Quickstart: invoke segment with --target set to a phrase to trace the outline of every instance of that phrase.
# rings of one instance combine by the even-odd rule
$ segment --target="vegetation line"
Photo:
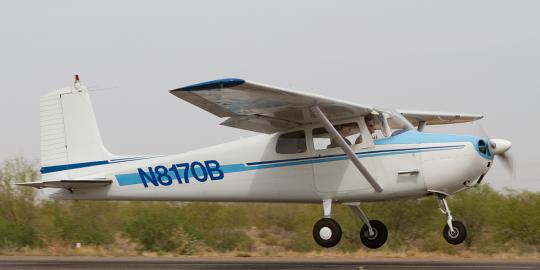
[[[40,176],[33,163],[19,157],[4,161],[0,168],[0,254],[79,254],[90,249],[96,251],[90,255],[102,254],[123,255],[154,254],[190,255],[235,254],[239,256],[317,253],[322,250],[314,242],[311,235],[312,226],[322,215],[321,205],[280,204],[125,202],[65,201],[37,200],[35,190],[13,186],[14,182],[35,181]],[[373,219],[384,221],[388,225],[389,241],[379,252],[397,254],[432,253],[456,255],[465,254],[537,254],[540,250],[540,193],[522,192],[496,192],[486,184],[451,197],[449,201],[454,217],[464,222],[468,229],[468,237],[465,243],[459,246],[451,246],[444,241],[441,231],[447,219],[439,212],[435,198],[364,204],[364,210]],[[330,251],[336,254],[368,251],[360,244],[358,235],[362,222],[346,207],[336,205],[333,217],[341,223],[344,233],[341,243]],[[81,248],[76,248],[76,243],[80,243]]]

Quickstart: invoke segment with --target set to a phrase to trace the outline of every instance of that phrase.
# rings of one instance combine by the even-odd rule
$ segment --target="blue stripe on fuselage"
[[[159,156],[153,157],[139,157],[127,158],[107,160],[87,162],[79,163],[66,164],[51,166],[43,167],[39,170],[43,174],[57,172],[67,170],[83,168],[109,164],[120,163],[154,158]]]
[[[304,165],[330,162],[348,159],[348,157],[344,154],[334,155],[304,158],[281,160],[277,160],[258,162],[254,162],[243,164],[236,164],[222,165],[221,170],[225,173],[232,173],[255,170]],[[396,155],[423,152],[437,151],[459,149],[463,148],[465,145],[460,145],[442,146],[426,147],[414,148],[396,149],[380,150],[356,153],[359,158],[363,158],[387,155]],[[120,186],[138,184],[142,184],[139,173],[130,173],[126,174],[115,175]],[[174,174],[170,173],[171,178],[176,179]]]
[[[110,164],[111,163],[107,160],[103,160],[101,161],[97,161],[80,163],[66,164],[53,166],[43,167],[39,171],[43,174],[61,171],[89,167],[101,165]]]
[[[414,131],[408,131],[392,137],[374,140],[375,145],[411,144],[434,143],[463,142],[470,142],[476,147],[479,139],[473,136],[459,135],[428,133],[421,133]],[[114,163],[125,162],[149,158],[154,158],[152,157],[133,157],[131,158],[125,158],[109,160],[96,161],[80,163],[58,165],[54,166],[42,167],[40,171],[43,174],[67,170],[83,168]],[[279,163],[301,161],[324,158],[343,157],[346,155],[342,154],[340,155],[336,155],[320,157],[313,157],[273,161],[269,161],[246,163],[247,166],[258,165],[265,165],[275,163]],[[401,151],[404,149],[396,149],[392,150],[381,150],[362,153],[357,153],[360,155],[371,154],[379,152],[397,151]],[[492,159],[493,157],[480,154],[485,158]],[[425,148],[414,148],[420,150]]]

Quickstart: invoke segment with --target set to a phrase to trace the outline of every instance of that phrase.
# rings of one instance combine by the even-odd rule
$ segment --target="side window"
[[[334,126],[341,135],[349,145],[360,144],[362,143],[362,138],[357,122],[352,122],[354,123],[349,123],[337,125]],[[313,129],[313,134],[314,146],[315,150],[329,149],[339,147],[339,145],[332,139],[330,137],[328,133],[324,127]]]
[[[301,131],[297,131],[283,134],[278,138],[276,146],[276,152],[282,154],[291,154],[302,153],[306,152],[307,148],[306,143],[306,137],[305,133],[302,129]]]

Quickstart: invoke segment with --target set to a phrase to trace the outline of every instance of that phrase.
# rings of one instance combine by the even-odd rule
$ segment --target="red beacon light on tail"
[[[76,90],[81,90],[80,78],[78,74],[75,74],[75,78],[74,87]]]

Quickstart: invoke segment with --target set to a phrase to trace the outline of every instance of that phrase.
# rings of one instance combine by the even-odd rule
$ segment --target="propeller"
[[[515,171],[514,160],[508,151],[512,147],[512,143],[510,141],[503,139],[491,139],[489,135],[488,135],[486,131],[480,123],[478,123],[479,132],[483,138],[488,138],[488,146],[490,153],[498,158],[507,171],[511,173],[515,179]]]

